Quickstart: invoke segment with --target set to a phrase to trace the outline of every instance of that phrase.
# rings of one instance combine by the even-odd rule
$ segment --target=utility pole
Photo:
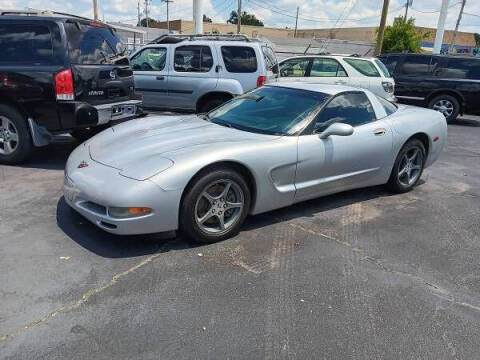
[[[237,17],[237,34],[240,34],[241,32],[241,26],[242,8],[242,0],[238,0]]]
[[[169,15],[169,3],[173,2],[173,0],[163,0],[161,1],[166,3],[166,7],[167,23],[167,28],[169,34],[170,32]]]
[[[295,23],[294,38],[296,38],[297,30],[298,20],[299,12],[299,8],[297,5],[296,19]]]
[[[98,19],[98,4],[97,0],[93,0],[93,10],[94,20],[97,21]]]
[[[137,5],[137,18],[138,16],[137,26],[140,26],[141,17],[140,6],[140,0],[138,0]]]
[[[456,24],[451,43],[449,50],[449,54],[450,53],[452,52],[455,45],[455,42],[457,33],[462,16],[464,9],[466,1],[467,0],[462,0],[462,3],[458,18]]]
[[[382,11],[380,24],[378,32],[377,40],[375,50],[375,55],[379,55],[381,52],[383,44],[384,35],[387,16],[388,14],[389,0],[384,0]]]
[[[441,49],[443,41],[444,32],[446,17],[447,17],[449,0],[442,0],[442,3],[438,22],[437,27],[436,35],[434,45],[433,54],[439,54],[441,51]]]
[[[148,1],[150,0],[145,0],[145,6],[144,4],[145,8],[145,13],[146,25],[147,29],[149,26],[148,11]]]
[[[405,7],[404,23],[405,22],[407,21],[407,17],[408,11],[409,6],[411,6],[413,2],[413,0],[407,0]]]

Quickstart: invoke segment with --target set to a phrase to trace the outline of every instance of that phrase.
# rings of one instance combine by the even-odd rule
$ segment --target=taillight
[[[383,80],[382,85],[384,89],[387,93],[394,93],[394,86],[391,82],[385,81],[384,82]]]
[[[74,92],[73,77],[71,69],[67,69],[60,72],[55,75],[55,92],[57,100],[74,100]]]
[[[265,84],[266,80],[267,80],[267,76],[262,75],[257,78],[257,87],[259,87]]]

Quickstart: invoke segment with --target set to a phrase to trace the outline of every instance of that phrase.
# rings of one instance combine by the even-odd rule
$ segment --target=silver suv
[[[275,79],[278,68],[276,57],[272,47],[266,42],[248,38],[242,35],[199,35],[195,36],[175,35],[164,35],[132,54],[130,58],[135,80],[136,91],[142,94],[144,107],[174,110],[205,112],[209,111],[236,96]]]

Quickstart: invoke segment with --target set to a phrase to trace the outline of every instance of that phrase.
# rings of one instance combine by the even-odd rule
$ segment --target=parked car
[[[270,79],[275,77],[275,72],[277,64],[275,55],[271,47],[267,44],[244,36],[230,35],[199,35],[195,36],[165,35],[155,40],[150,44],[133,53],[130,58],[134,72],[137,90],[142,94],[145,107],[185,111],[206,112],[247,91],[262,85]]]
[[[324,55],[309,55],[307,56],[299,56],[286,59],[280,62],[279,66],[280,70],[280,81],[298,81],[315,83],[345,85],[367,89],[380,96],[390,101],[396,101],[393,95],[394,91],[395,83],[387,69],[382,62],[375,58],[363,58],[356,56]]]
[[[135,94],[133,75],[128,58],[123,55],[124,48],[114,29],[105,24],[76,16],[50,12],[29,11],[0,10],[0,163],[13,164],[26,160],[35,146],[44,146],[50,142],[52,134],[70,132],[75,136],[82,137],[95,131],[95,127],[108,125],[111,121],[135,117],[141,110],[141,102],[139,96]]]
[[[117,234],[137,234],[180,230],[189,237],[204,242],[213,242],[228,238],[238,232],[247,214],[258,214],[305,200],[354,188],[385,184],[395,192],[406,192],[413,188],[420,178],[423,170],[437,159],[446,141],[447,127],[443,115],[435,111],[393,104],[367,90],[343,86],[302,83],[278,83],[261,87],[234,99],[205,115],[160,116],[140,119],[117,125],[97,135],[73,151],[66,164],[64,193],[67,204],[103,230]]]
[[[480,114],[480,69],[480,59],[471,56],[411,54],[386,54],[379,57],[393,76],[396,82],[395,95],[400,102],[426,107],[440,111],[444,114],[448,122],[455,120],[459,114],[465,113],[475,115]]]

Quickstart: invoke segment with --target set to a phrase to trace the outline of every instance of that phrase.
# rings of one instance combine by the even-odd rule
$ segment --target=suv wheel
[[[182,202],[180,215],[181,231],[188,237],[199,242],[212,243],[226,239],[236,234],[242,225],[248,213],[250,206],[250,191],[246,182],[242,176],[235,171],[228,169],[218,169],[201,176],[190,188],[187,193]]]
[[[25,161],[30,155],[32,151],[32,142],[25,118],[16,110],[6,105],[0,105],[0,163],[7,164],[16,164]]]
[[[449,95],[444,94],[437,96],[431,100],[429,104],[429,108],[436,110],[442,113],[445,117],[448,123],[455,120],[459,113],[460,105],[457,99]]]
[[[418,182],[422,174],[424,168],[426,153],[424,145],[420,140],[412,139],[406,143],[400,151],[396,159],[387,187],[393,192],[402,193],[410,191]]]

